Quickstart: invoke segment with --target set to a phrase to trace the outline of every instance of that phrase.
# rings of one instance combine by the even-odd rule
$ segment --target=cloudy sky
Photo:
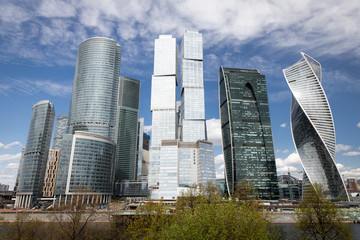
[[[360,31],[360,2],[356,0],[334,1],[297,1],[287,0],[270,1],[262,0],[254,1],[226,0],[218,1],[204,0],[142,1],[100,0],[68,0],[64,1],[50,0],[39,1],[27,0],[0,0],[1,5],[0,16],[0,183],[10,184],[11,189],[14,184],[22,146],[26,145],[27,134],[30,122],[32,107],[38,101],[48,99],[54,103],[56,114],[68,114],[78,44],[87,38],[95,36],[103,36],[113,38],[122,46],[121,75],[139,79],[141,83],[140,117],[144,117],[146,126],[151,126],[150,97],[151,76],[153,69],[153,54],[154,40],[160,34],[172,34],[180,44],[183,32],[187,29],[203,32],[204,56],[204,71],[206,112],[209,139],[213,141],[218,178],[222,176],[223,167],[220,134],[218,103],[218,71],[220,66],[229,67],[257,69],[266,76],[274,143],[278,173],[283,174],[289,170],[295,175],[299,176],[302,169],[293,145],[289,120],[291,94],[281,71],[301,59],[300,51],[307,53],[322,64],[323,85],[332,109],[335,123],[337,142],[337,151],[336,160],[341,171],[347,177],[360,177]]]

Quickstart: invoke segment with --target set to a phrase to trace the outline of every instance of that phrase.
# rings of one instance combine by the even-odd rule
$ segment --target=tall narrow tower
[[[219,99],[223,149],[225,165],[225,174],[228,191],[231,195],[240,179],[248,181],[258,190],[260,198],[265,199],[277,199],[279,196],[278,183],[275,160],[268,102],[265,76],[256,70],[226,68],[220,67],[219,74]]]
[[[31,121],[27,141],[22,163],[19,179],[19,183],[16,195],[15,207],[30,208],[37,199],[37,198],[41,198],[48,155],[50,145],[55,113],[53,104],[49,100],[44,100],[37,103],[33,106]]]
[[[203,57],[202,34],[196,31],[186,31],[184,34],[181,49],[181,124],[181,135],[180,139],[185,142],[195,142],[199,140],[206,140],[205,117],[204,96],[203,73]]]
[[[152,197],[157,198],[156,193],[159,188],[160,155],[161,141],[164,140],[173,140],[177,138],[176,129],[177,131],[176,120],[177,115],[176,106],[177,67],[177,50],[176,39],[169,35],[160,35],[158,39],[155,40],[154,63],[154,73],[152,77],[151,100],[152,122],[152,137],[149,158],[149,171],[148,180],[149,188],[152,193]]]
[[[302,59],[293,65],[283,70],[285,78],[293,95],[292,99],[291,118],[291,126],[294,143],[304,168],[304,180],[313,183],[320,183],[328,193],[331,198],[335,200],[342,198],[349,200],[345,185],[335,162],[335,132],[333,119],[329,103],[321,84],[321,64],[305,53],[301,53]]]
[[[124,180],[136,180],[136,163],[137,141],[138,116],[140,88],[140,81],[132,78],[121,76],[120,82],[117,117],[116,130],[116,137],[115,141],[117,145],[116,149],[115,166],[115,182],[120,182]]]

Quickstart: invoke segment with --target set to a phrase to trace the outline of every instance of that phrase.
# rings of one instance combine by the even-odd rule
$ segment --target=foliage
[[[165,206],[162,202],[158,203],[153,201],[149,201],[149,202],[142,206],[137,209],[137,213],[129,224],[125,232],[126,238],[131,239],[158,239],[158,234],[162,229],[167,227],[170,221],[171,216],[166,214],[166,210],[167,210]]]
[[[227,239],[272,239],[277,237],[269,230],[268,220],[265,215],[258,211],[256,204],[244,202],[240,204],[235,201],[221,199],[220,192],[216,185],[211,183],[204,186],[193,186],[180,197],[176,206],[176,214],[164,214],[166,209],[162,203],[150,202],[144,206],[144,207],[128,226],[126,238],[130,239]]]
[[[258,193],[257,191],[250,182],[245,180],[240,180],[236,185],[234,191],[232,195],[233,199],[242,202],[246,201],[247,202],[252,202],[252,201],[257,199],[258,197]]]
[[[16,212],[16,218],[14,222],[10,223],[5,222],[2,229],[1,238],[10,240],[14,239],[19,240],[42,239],[41,237],[40,224],[43,222],[40,220],[31,218],[29,213],[18,212],[17,214]]]
[[[297,224],[300,231],[300,239],[337,239],[350,239],[352,238],[349,226],[342,222],[343,218],[337,206],[328,199],[327,194],[321,184],[316,183],[312,185],[309,185],[303,199],[300,203],[299,208],[296,212],[298,220]]]

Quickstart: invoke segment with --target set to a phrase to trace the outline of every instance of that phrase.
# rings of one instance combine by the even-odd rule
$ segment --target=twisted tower
[[[294,143],[301,160],[304,170],[304,179],[308,179],[310,183],[320,183],[328,192],[329,196],[333,199],[344,198],[349,199],[346,190],[344,183],[335,162],[335,130],[331,110],[326,96],[321,84],[321,64],[306,54],[301,52],[303,58],[293,65],[283,70],[284,75],[287,82],[293,95],[292,99],[291,116],[291,126]]]

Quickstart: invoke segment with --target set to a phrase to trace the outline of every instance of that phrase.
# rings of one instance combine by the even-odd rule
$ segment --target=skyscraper
[[[265,76],[256,70],[226,68],[220,67],[219,76],[219,99],[223,149],[225,165],[225,176],[229,195],[234,190],[236,183],[242,180],[248,181],[258,190],[260,198],[265,199],[274,199],[278,198],[279,194],[271,127],[266,85]]]
[[[121,48],[114,40],[101,37],[95,37],[83,41],[79,46],[69,116],[69,134],[64,135],[62,140],[60,157],[55,190],[54,194],[59,202],[72,202],[80,197],[83,202],[108,202],[111,198],[113,191],[115,151],[115,132],[120,66]]]
[[[176,112],[176,97],[177,75],[177,50],[176,39],[169,35],[160,35],[158,39],[155,40],[154,63],[154,73],[152,77],[151,100],[152,122],[152,137],[149,155],[149,168],[148,183],[153,198],[158,198],[157,194],[159,187],[160,155],[161,140],[172,140],[177,139]]]
[[[115,182],[120,182],[123,180],[136,180],[136,163],[137,141],[138,112],[139,108],[140,82],[141,81],[122,76],[120,79],[120,83],[118,105],[116,129],[116,136],[115,141],[117,145],[116,149],[115,166]]]
[[[48,154],[50,145],[55,113],[53,104],[49,100],[44,100],[37,103],[33,106],[31,121],[27,141],[22,163],[16,197],[15,207],[29,208],[37,201],[37,199],[42,197],[43,184]]]
[[[181,122],[182,130],[180,139],[185,142],[195,142],[199,140],[206,140],[205,127],[205,116],[204,97],[203,74],[203,57],[202,34],[196,31],[185,31],[181,47]]]
[[[176,72],[177,60],[176,40],[170,36],[161,36],[155,40],[155,50],[154,73],[152,80],[151,107],[153,113],[152,132],[152,139],[150,151],[149,170],[149,186],[151,194],[151,198],[176,199],[181,192],[193,184],[206,183],[210,181],[215,182],[215,168],[211,142],[206,141],[203,79],[202,50],[202,35],[195,31],[186,31],[182,42],[181,89],[181,103],[176,101],[177,71]]]
[[[56,122],[54,136],[53,142],[52,149],[60,149],[63,136],[67,133],[69,115],[58,115]]]
[[[114,140],[119,82],[121,48],[114,40],[102,37],[95,37],[83,41],[79,46],[70,107],[69,121],[70,133],[77,131],[83,131],[104,136]]]
[[[335,130],[331,110],[326,96],[321,84],[321,64],[308,55],[301,52],[302,59],[293,65],[283,70],[284,75],[287,82],[293,95],[292,99],[291,116],[291,126],[294,143],[304,168],[304,181],[308,181],[311,183],[320,183],[328,193],[332,200],[342,198],[349,199],[346,188],[335,162]]]

